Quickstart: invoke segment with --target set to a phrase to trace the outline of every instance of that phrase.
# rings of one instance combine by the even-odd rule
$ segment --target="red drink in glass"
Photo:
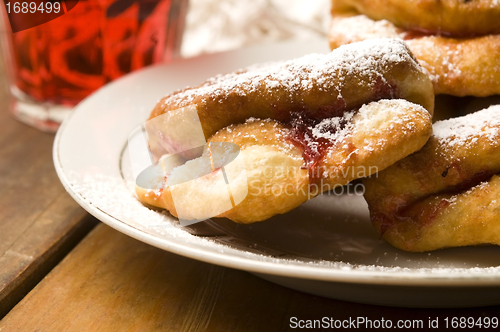
[[[101,86],[129,72],[151,64],[167,61],[179,51],[187,0],[99,0],[67,1],[52,2],[53,7],[59,3],[64,14],[50,21],[28,29],[12,33],[8,42],[10,46],[10,54],[13,64],[11,88],[14,99],[12,107],[14,114],[23,120],[45,130],[57,129],[61,115],[56,111],[70,108]],[[48,13],[35,12],[24,15],[18,13],[15,19],[35,21]],[[41,107],[40,114],[36,117],[33,106],[36,102]],[[12,0],[6,9],[13,10]],[[47,4],[42,1],[34,1],[38,5]],[[52,105],[52,119],[50,109]]]

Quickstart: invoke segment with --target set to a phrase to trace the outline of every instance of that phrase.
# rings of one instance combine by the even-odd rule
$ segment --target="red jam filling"
[[[312,109],[303,104],[295,105],[291,108],[282,109],[274,106],[277,111],[279,120],[291,127],[290,135],[288,138],[292,143],[303,151],[303,157],[305,161],[305,166],[308,170],[310,183],[315,183],[319,180],[327,176],[317,169],[320,162],[334,143],[333,141],[323,137],[315,137],[313,134],[313,128],[323,120],[329,118],[340,117],[340,126],[323,126],[322,129],[325,133],[335,134],[336,130],[344,128],[348,123],[346,119],[342,118],[346,112],[356,112],[364,103],[348,107],[344,99],[338,99],[332,104],[322,106],[316,109]],[[396,86],[380,78],[375,82],[371,100],[364,101],[367,103],[384,99],[393,99],[399,97],[399,92]]]
[[[434,31],[415,27],[407,30],[403,30],[403,35],[404,33],[403,39],[406,40],[418,39],[419,38],[434,36],[450,38],[459,39],[478,37],[480,35],[471,33],[467,34],[463,33],[461,34],[453,33],[445,31],[439,30],[441,31]]]
[[[414,203],[401,205],[394,209],[394,212],[388,214],[382,213],[374,213],[372,219],[376,224],[380,225],[380,231],[382,235],[392,226],[398,222],[409,221],[424,221],[424,224],[431,224],[437,217],[443,208],[448,207],[451,203],[449,200],[443,199],[433,206],[432,206],[430,210],[423,210],[418,216],[412,215],[411,208],[413,206],[433,195],[439,195],[443,194],[456,195],[476,186],[483,182],[488,181],[496,172],[485,170],[475,174],[470,178],[466,179],[464,178],[462,182],[443,191],[438,193],[433,193],[421,198]],[[443,172],[442,176],[446,178],[450,166]]]

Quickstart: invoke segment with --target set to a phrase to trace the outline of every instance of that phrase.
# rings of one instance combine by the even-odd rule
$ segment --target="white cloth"
[[[181,52],[182,56],[187,57],[203,53],[208,53],[229,50],[253,44],[294,38],[303,39],[320,36],[326,38],[330,7],[330,0],[195,0],[190,0]]]

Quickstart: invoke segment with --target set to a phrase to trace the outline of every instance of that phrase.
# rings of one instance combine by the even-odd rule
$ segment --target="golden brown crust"
[[[355,10],[375,20],[385,19],[400,27],[407,29],[413,29],[446,35],[452,35],[460,37],[475,35],[494,34],[500,33],[500,3],[495,0],[477,0],[471,1],[463,0],[352,0],[332,0],[332,11],[341,11]]]
[[[485,110],[463,117],[437,122],[434,126],[435,133],[421,150],[394,164],[374,177],[364,180],[365,190],[365,198],[369,205],[372,222],[386,240],[400,249],[411,251],[424,251],[447,247],[489,243],[500,244],[500,225],[495,215],[500,208],[496,201],[495,195],[500,191],[500,179],[494,175],[500,172],[500,106],[493,106]],[[494,230],[495,237],[485,232]]]
[[[287,141],[286,137],[289,133],[289,128],[275,121],[269,120],[257,120],[243,124],[230,126],[219,131],[208,140],[212,142],[231,142],[240,146],[245,162],[246,174],[248,186],[248,194],[242,202],[219,216],[228,218],[238,223],[249,223],[265,220],[277,214],[281,214],[291,210],[318,194],[310,193],[309,188],[309,177],[307,169],[303,168],[304,164],[301,149]]]
[[[500,58],[500,35],[491,35],[479,37],[458,39],[436,36],[412,34],[408,31],[400,29],[386,20],[375,21],[363,15],[357,15],[354,11],[344,13],[334,13],[329,36],[330,47],[334,49],[342,45],[373,38],[385,37],[406,39],[408,46],[423,67],[429,72],[436,94],[448,94],[456,96],[487,96],[500,93],[500,66],[497,59]]]

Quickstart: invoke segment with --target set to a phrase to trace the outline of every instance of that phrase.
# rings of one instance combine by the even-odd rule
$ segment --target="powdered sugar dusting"
[[[459,63],[458,59],[462,52],[462,43],[455,43],[451,46],[436,40],[442,37],[425,35],[415,38],[408,38],[412,31],[398,28],[392,23],[386,20],[375,21],[365,15],[360,14],[353,16],[339,16],[333,18],[330,33],[330,39],[337,44],[343,44],[376,38],[386,37],[387,38],[400,38],[406,41],[409,47],[417,56],[428,54],[430,49],[436,55],[433,60],[439,60],[439,68],[435,68],[436,63],[427,63],[422,59],[418,59],[421,65],[429,71],[429,75],[431,79],[435,84],[440,80],[450,78],[459,77],[463,74],[459,67]]]
[[[386,20],[375,21],[364,15],[357,15],[355,16],[338,18],[333,16],[330,34],[334,36],[338,34],[347,40],[348,43],[360,40],[384,37],[391,38],[398,38],[400,37],[396,28],[392,23]],[[336,20],[340,20],[338,24],[334,24]]]
[[[136,228],[141,229],[160,227],[169,232],[173,232],[176,236],[186,236],[185,232],[175,225],[169,222],[170,213],[164,211],[158,212],[148,208],[141,204],[134,194],[135,183],[131,182],[126,182],[122,179],[109,176],[99,175],[89,175],[81,176],[77,174],[71,174],[74,184],[72,189],[97,208],[106,213],[126,222]],[[156,193],[151,191],[152,195]]]
[[[433,126],[434,137],[438,139],[441,144],[448,148],[469,147],[477,142],[479,136],[488,140],[495,145],[499,144],[500,112],[500,105],[494,105],[484,110],[461,117],[436,122]]]
[[[489,8],[496,8],[500,6],[500,0],[491,0],[485,3],[483,1],[484,5],[489,6]]]
[[[215,76],[196,88],[189,88],[175,93],[165,98],[163,102],[171,107],[183,107],[193,103],[202,103],[210,99],[217,99],[222,100],[225,96],[234,94],[245,96],[254,93],[272,93],[276,89],[289,92],[290,96],[297,96],[305,89],[309,89],[316,84],[321,84],[321,89],[337,91],[340,99],[345,77],[354,76],[362,74],[368,77],[368,81],[372,83],[383,77],[381,72],[391,64],[403,62],[415,62],[409,53],[406,45],[402,40],[382,38],[343,46],[327,54],[312,54],[296,59],[280,63],[257,65],[228,74]]]
[[[341,117],[336,117],[324,119],[313,128],[311,128],[312,133],[314,138],[324,138],[334,142],[340,141],[344,140],[347,135],[351,133],[353,125],[351,121],[353,116],[354,116],[355,112],[347,112]]]

